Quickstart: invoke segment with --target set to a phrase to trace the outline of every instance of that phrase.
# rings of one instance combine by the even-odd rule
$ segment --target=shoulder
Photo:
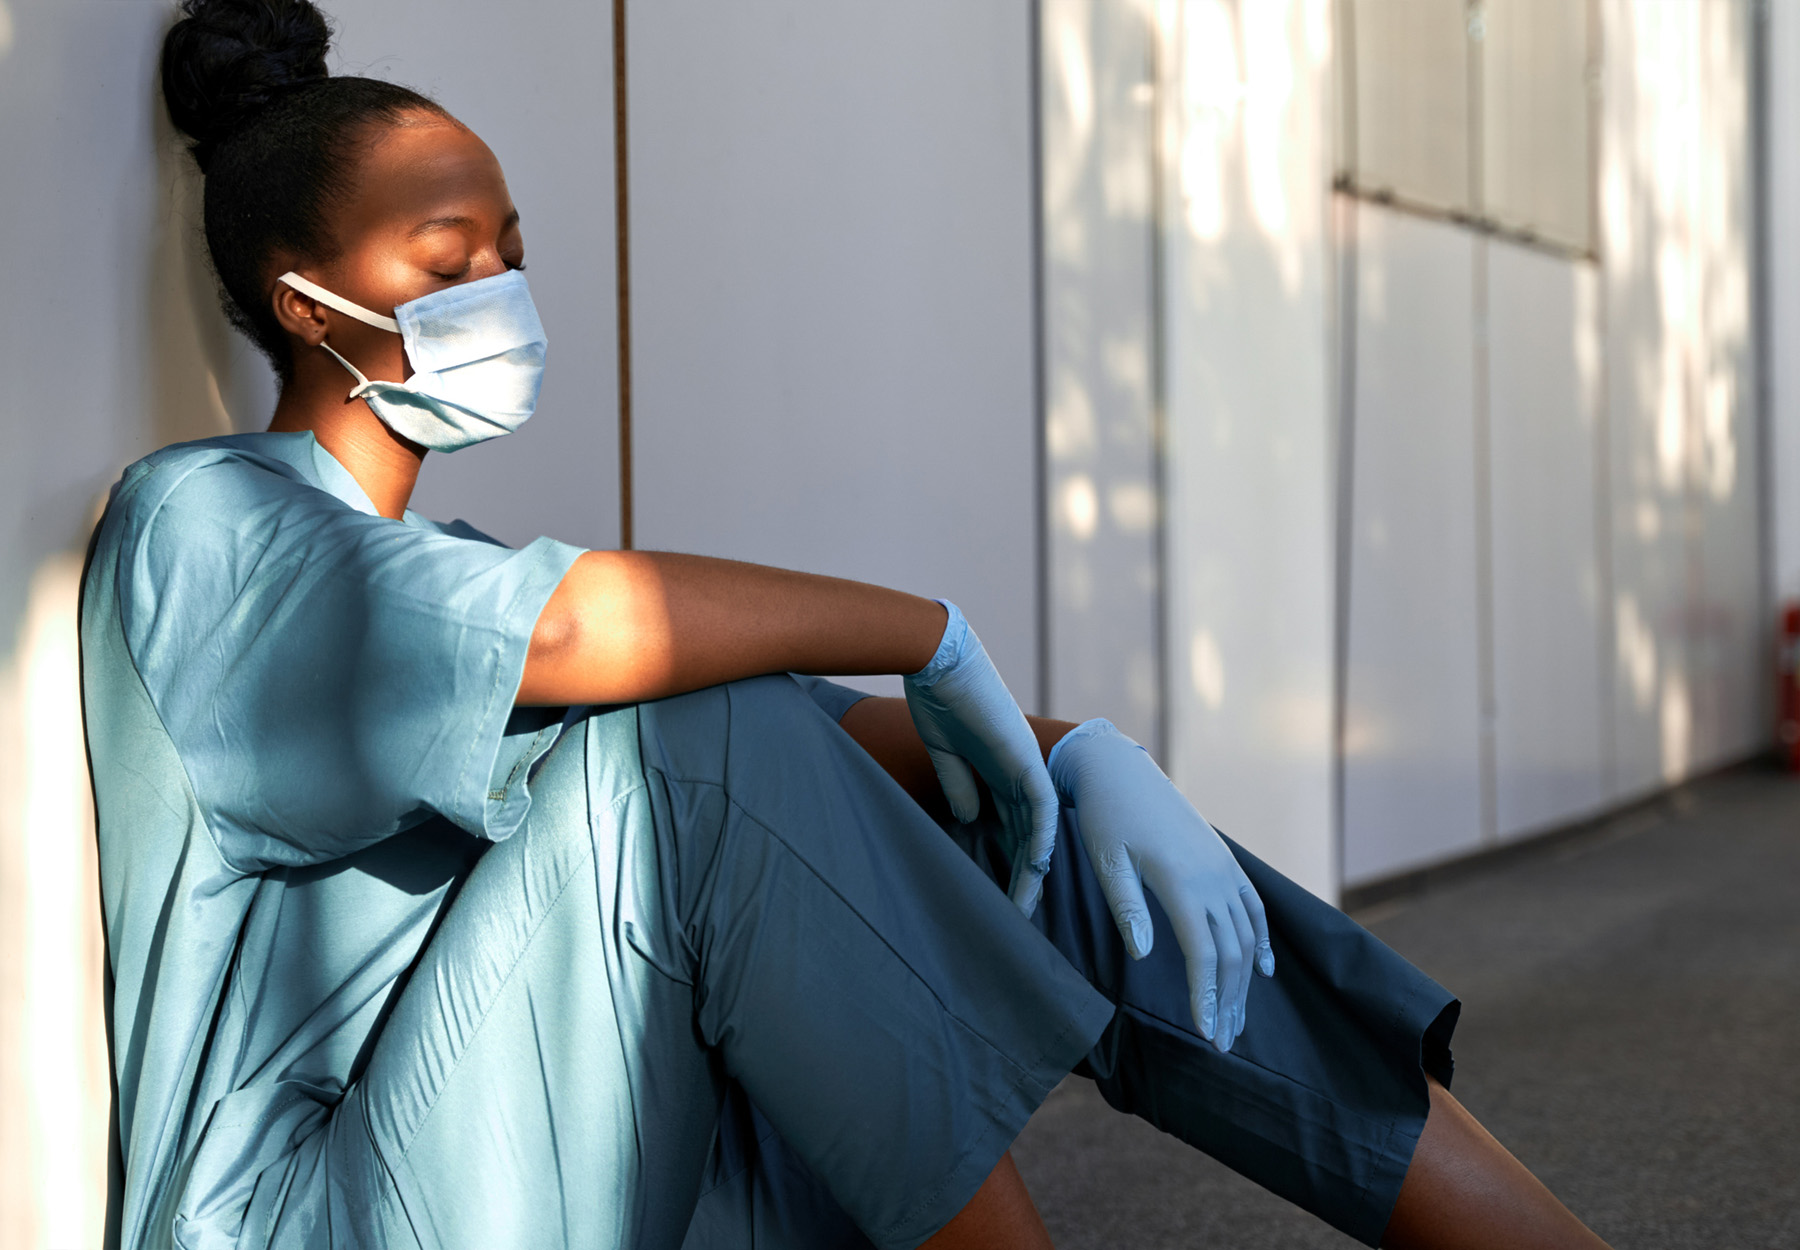
[[[139,642],[153,617],[172,612],[213,616],[224,609],[278,538],[315,528],[307,522],[354,510],[312,484],[286,455],[277,435],[236,435],[171,446],[133,463],[122,476],[101,523],[96,554],[111,559],[128,639]]]
[[[233,435],[168,446],[132,464],[124,472],[112,495],[103,524],[112,527],[131,546],[131,538],[144,538],[170,503],[177,500],[186,511],[222,510],[267,499],[292,495],[297,489],[311,489],[289,458],[275,453],[288,449],[270,441],[284,436]]]

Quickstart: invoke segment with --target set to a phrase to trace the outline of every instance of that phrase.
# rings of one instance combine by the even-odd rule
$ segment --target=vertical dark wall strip
[[[1335,443],[1334,576],[1331,728],[1331,799],[1335,862],[1332,869],[1340,897],[1344,887],[1347,829],[1347,739],[1354,510],[1358,288],[1357,223],[1361,209],[1359,200],[1348,193],[1333,195],[1334,240],[1337,250],[1337,426]],[[1345,149],[1338,154],[1339,172],[1333,184],[1341,189],[1353,186],[1359,173],[1357,145],[1357,95],[1354,14],[1347,0],[1338,7],[1336,65],[1339,104],[1345,121],[1340,133]]]
[[[1039,715],[1051,713],[1051,570],[1048,504],[1047,401],[1047,347],[1044,165],[1042,0],[1031,0],[1028,10],[1030,121],[1030,244],[1032,251],[1032,408],[1035,479],[1036,683],[1035,702]]]
[[[634,545],[632,408],[632,364],[630,294],[628,103],[626,0],[613,0],[614,156],[618,370],[618,415],[620,491],[620,550],[630,550]]]
[[[1474,486],[1480,791],[1482,838],[1490,843],[1498,839],[1497,785],[1497,694],[1495,674],[1495,617],[1493,543],[1490,300],[1489,267],[1490,238],[1478,234],[1473,240],[1474,349],[1473,354]]]
[[[1338,283],[1337,298],[1338,335],[1336,473],[1331,731],[1331,798],[1335,861],[1333,872],[1340,897],[1344,887],[1347,833],[1347,748],[1354,514],[1358,292],[1357,224],[1361,208],[1357,198],[1341,193],[1333,197],[1335,205]]]
[[[1165,221],[1166,170],[1165,111],[1169,106],[1168,81],[1164,59],[1170,52],[1164,47],[1160,21],[1153,15],[1146,15],[1146,69],[1150,90],[1148,117],[1150,135],[1149,292],[1149,340],[1151,392],[1151,481],[1155,499],[1153,640],[1157,699],[1153,756],[1166,768],[1171,767],[1171,737],[1172,673],[1170,663],[1170,609],[1169,474],[1167,460],[1168,335]]]
[[[1774,463],[1777,447],[1774,429],[1773,380],[1770,366],[1771,250],[1770,98],[1769,65],[1770,10],[1768,0],[1756,0],[1752,7],[1748,45],[1749,71],[1750,254],[1752,281],[1752,334],[1759,583],[1758,658],[1775,655],[1779,587],[1775,556]],[[1765,727],[1776,724],[1773,684],[1757,678],[1753,687],[1759,691],[1758,724]]]
[[[1497,799],[1497,697],[1495,679],[1495,649],[1491,443],[1489,235],[1479,232],[1473,239],[1472,278],[1473,300],[1473,422],[1478,716],[1478,733],[1481,836],[1486,843],[1498,838]],[[1471,209],[1478,219],[1488,219],[1485,192],[1485,19],[1471,7],[1468,50],[1469,168]]]
[[[1599,586],[1598,637],[1601,764],[1604,795],[1617,796],[1619,785],[1616,707],[1617,648],[1613,522],[1610,357],[1610,298],[1608,244],[1602,225],[1599,190],[1604,166],[1606,127],[1600,92],[1590,90],[1590,250],[1595,260],[1596,322],[1593,330],[1601,363],[1592,400],[1594,415],[1594,535],[1596,568]],[[1605,65],[1605,30],[1598,0],[1590,0],[1588,19],[1590,82],[1602,82]]]

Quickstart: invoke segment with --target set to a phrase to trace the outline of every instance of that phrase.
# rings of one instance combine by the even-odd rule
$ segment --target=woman
[[[98,804],[122,1186],[108,1224],[124,1246],[1041,1246],[1048,1242],[1005,1150],[1043,1095],[1071,1068],[1095,1079],[1115,1106],[1144,1115],[1373,1245],[1600,1245],[1446,1093],[1456,1000],[1364,932],[1212,831],[1136,746],[1102,721],[1026,723],[955,607],[863,585],[685,556],[582,551],[542,538],[517,551],[406,510],[423,459],[513,430],[534,410],[545,341],[525,284],[521,227],[494,154],[435,103],[391,84],[325,75],[326,23],[306,0],[188,0],[163,49],[164,96],[206,175],[207,240],[231,319],[267,353],[283,384],[268,432],[170,447],[127,469],[96,534],[82,595],[84,699]],[[905,673],[905,700],[872,700],[799,673]]]

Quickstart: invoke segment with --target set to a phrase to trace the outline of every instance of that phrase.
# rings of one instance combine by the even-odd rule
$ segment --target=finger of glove
[[[1248,916],[1256,943],[1257,959],[1257,972],[1266,977],[1273,977],[1275,964],[1266,913],[1260,896],[1247,879],[1239,887],[1238,893]]]
[[[1038,868],[1040,875],[1047,871],[1055,851],[1060,815],[1059,799],[1048,772],[1036,756],[1034,743],[1031,764],[1024,777],[1022,787],[1026,802],[1026,828],[1030,830],[1029,849],[1032,864]]]
[[[974,771],[966,760],[952,752],[939,748],[929,748],[928,753],[953,817],[962,824],[972,822],[980,815],[980,798]]]
[[[1028,846],[1021,844],[1014,855],[1009,897],[1028,919],[1033,915],[1041,897],[1046,867],[1031,862]]]
[[[1153,947],[1154,934],[1140,878],[1125,846],[1115,843],[1100,856],[1093,857],[1097,881],[1129,954],[1134,960],[1146,957]]]
[[[1247,1000],[1254,974],[1257,951],[1255,934],[1240,895],[1233,895],[1228,906],[1240,958],[1240,968],[1237,985],[1234,995],[1236,1033],[1242,1035],[1247,1019]]]
[[[1176,931],[1176,937],[1185,957],[1190,996],[1190,1006],[1201,1035],[1218,1046],[1223,1034],[1218,1027],[1219,975],[1217,946],[1210,926],[1204,914],[1195,915],[1186,908],[1169,906],[1166,895],[1158,895],[1165,900],[1164,909]]]
[[[1223,1053],[1229,1050],[1241,1026],[1238,1010],[1237,989],[1246,964],[1229,910],[1227,906],[1209,907],[1207,918],[1217,949],[1217,982],[1219,990],[1218,1022],[1219,1027],[1214,1039],[1215,1046]]]

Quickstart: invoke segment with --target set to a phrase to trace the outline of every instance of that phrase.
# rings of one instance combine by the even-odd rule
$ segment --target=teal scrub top
[[[82,599],[83,693],[97,806],[122,1190],[116,1237],[127,1246],[227,1244],[247,1185],[315,1128],[354,1079],[407,972],[482,845],[517,831],[528,813],[530,770],[563,729],[563,710],[512,708],[536,617],[581,550],[543,537],[515,551],[460,523],[382,518],[348,472],[306,432],[239,435],[168,447],[128,468],[96,533]]]

